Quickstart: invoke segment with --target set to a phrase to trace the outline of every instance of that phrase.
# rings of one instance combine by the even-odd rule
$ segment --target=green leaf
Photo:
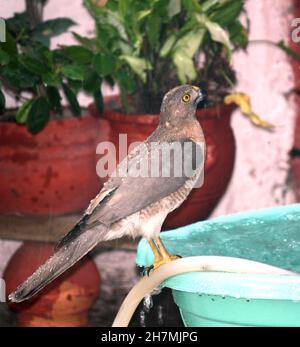
[[[300,54],[295,51],[292,49],[288,47],[284,44],[284,41],[280,41],[275,45],[282,50],[291,57],[300,62]]]
[[[61,97],[57,88],[53,86],[47,86],[46,89],[47,96],[49,103],[50,106],[54,111],[55,112],[61,115],[63,111],[62,109],[61,102]]]
[[[203,40],[204,35],[205,31],[203,28],[197,28],[195,29],[190,31],[176,42],[176,44],[174,48],[174,52],[175,51],[181,50],[181,54],[185,54],[188,58],[193,58],[195,54],[199,48]]]
[[[66,77],[71,79],[74,80],[78,80],[83,81],[85,72],[85,68],[80,65],[71,64],[67,65],[62,66],[61,71]]]
[[[168,14],[169,18],[171,18],[176,15],[180,13],[181,9],[181,0],[170,0],[168,6]]]
[[[113,88],[115,84],[114,78],[110,75],[106,76],[105,77],[105,82],[107,82],[110,87]]]
[[[196,68],[193,59],[203,40],[205,29],[201,28],[196,28],[185,35],[177,41],[173,49],[172,58],[174,65],[175,65],[178,77],[181,83],[185,83],[188,81],[194,81],[197,75]]]
[[[67,79],[67,84],[72,91],[77,95],[82,88],[83,82],[79,80],[69,79]]]
[[[124,55],[120,56],[120,58],[126,61],[130,67],[141,79],[144,83],[146,80],[146,71],[151,69],[151,65],[149,61],[148,62],[145,58],[141,58],[127,55]]]
[[[117,75],[117,80],[119,85],[122,90],[126,91],[126,93],[131,94],[133,94],[136,90],[136,85],[135,81],[132,77],[127,71],[123,70],[121,70]]]
[[[94,92],[93,97],[94,95],[94,100],[96,107],[99,112],[103,112],[104,105],[103,100],[103,98],[100,88]]]
[[[183,6],[191,17],[194,13],[200,13],[202,9],[201,10],[201,6],[198,1],[199,0],[182,0],[182,4]]]
[[[102,80],[99,76],[95,71],[88,71],[85,76],[83,83],[83,89],[89,93],[91,93],[100,88],[102,81]]]
[[[114,33],[118,39],[125,40],[123,41],[128,41],[128,36],[126,32],[125,27],[126,24],[122,17],[121,17],[117,11],[114,11],[110,10],[106,5],[105,7],[100,9],[95,18],[96,19],[97,29],[98,32],[102,32],[107,33],[107,32]],[[101,36],[101,40],[105,39],[105,35],[99,35]],[[109,3],[111,2],[110,0]]]
[[[188,81],[194,81],[197,75],[195,66],[193,60],[187,56],[184,52],[185,51],[177,50],[173,56],[173,62],[176,67],[177,72],[180,82],[184,84]]]
[[[242,25],[239,21],[237,21],[231,24],[228,28],[230,34],[230,38],[231,42],[237,46],[242,48],[245,49],[248,45],[249,40],[248,39],[248,35],[247,31]]]
[[[209,16],[210,20],[217,23],[222,27],[226,27],[227,26],[238,18],[242,11],[244,6],[244,0],[228,0],[216,8],[214,12]]]
[[[34,101],[30,109],[28,116],[27,123],[27,127],[30,132],[34,134],[38,133],[40,131],[45,127],[48,122],[50,118],[50,108],[46,97],[45,96],[41,96],[35,100]]]
[[[1,49],[11,56],[12,58],[13,56],[17,57],[18,52],[16,42],[12,35],[11,35],[9,31],[6,30],[6,42],[1,43]]]
[[[52,69],[56,68],[56,57],[54,51],[51,51],[49,48],[42,45],[38,43],[36,45],[36,43],[31,47],[32,49],[31,56],[35,58],[41,62],[49,68],[47,69]]]
[[[44,73],[41,76],[43,83],[46,85],[57,87],[59,87],[61,84],[61,78],[60,74],[56,71],[55,72],[51,71],[50,72]]]
[[[8,54],[4,51],[0,49],[0,65],[2,65],[3,66],[8,64],[10,60],[10,58],[9,54]]]
[[[14,16],[5,20],[7,30],[15,36],[15,37],[19,35],[22,31],[27,33],[30,28],[30,24],[28,14],[25,10],[24,12],[18,13],[14,13]]]
[[[92,63],[96,71],[101,75],[109,75],[114,71],[115,67],[115,58],[112,56],[106,55],[99,53],[95,55],[92,61]]]
[[[76,96],[67,84],[63,83],[62,85],[64,93],[69,103],[71,109],[75,116],[80,116],[81,114],[81,109]]]
[[[20,62],[26,69],[35,74],[38,75],[38,76],[48,72],[49,70],[43,63],[36,59],[32,57],[23,55],[19,57]]]
[[[118,1],[118,11],[121,17],[124,18],[125,18],[127,13],[128,13],[129,6],[130,4],[130,0],[120,0],[122,1]]]
[[[226,31],[218,24],[209,20],[206,16],[196,14],[196,18],[198,22],[206,28],[210,34],[212,40],[216,42],[218,42],[224,45],[227,51],[229,58],[231,54],[231,43],[228,35]]]
[[[156,46],[157,48],[159,44],[159,40],[161,25],[161,20],[160,16],[154,14],[148,18],[147,23],[146,30],[150,45],[151,45],[152,49],[156,50]]]
[[[87,48],[93,49],[95,44],[95,39],[93,38],[88,38],[80,35],[75,32],[72,32],[72,34],[77,41],[84,46],[89,47]]]
[[[33,88],[37,82],[36,77],[36,76],[31,73],[20,64],[16,64],[15,62],[11,62],[2,69],[1,74],[2,77],[8,86],[9,88],[18,89]]]
[[[76,23],[72,20],[68,18],[62,17],[63,18],[58,18],[45,21],[37,25],[33,31],[33,35],[37,38],[49,38],[60,35],[61,34],[65,32],[72,26],[76,25]]]
[[[19,108],[16,114],[16,122],[19,124],[24,124],[26,123],[28,118],[29,112],[34,101],[35,100],[31,99],[23,103],[24,104],[20,107]]]
[[[159,16],[163,22],[168,23],[170,20],[169,14],[169,10],[172,11],[169,6],[169,4],[170,0],[154,0],[155,1],[150,1],[150,6],[152,7],[152,11],[153,15]]]
[[[209,0],[205,1],[202,5],[202,10],[204,13],[209,11],[210,9],[219,4],[219,0]]]
[[[83,64],[90,63],[93,57],[93,52],[90,50],[84,47],[76,45],[72,45],[74,46],[67,46],[62,48],[61,52],[69,58],[76,61],[76,63]]]
[[[139,11],[136,13],[136,17],[135,17],[137,21],[140,21],[151,14],[152,12],[152,10],[150,9],[148,10],[143,10]]]
[[[0,91],[0,113],[3,113],[5,109],[5,103],[6,105],[5,98],[5,97],[1,89]]]
[[[170,52],[176,41],[177,37],[173,34],[174,35],[170,35],[163,45],[160,51],[160,57],[166,57]]]

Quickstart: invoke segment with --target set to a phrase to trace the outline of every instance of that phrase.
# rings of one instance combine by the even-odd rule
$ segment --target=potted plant
[[[138,2],[129,0],[123,1],[109,0],[104,7],[95,0],[85,0],[85,5],[95,21],[96,35],[93,44],[97,52],[94,58],[93,64],[96,71],[105,76],[110,83],[118,83],[120,103],[115,99],[106,100],[106,106],[101,116],[110,126],[109,134],[103,134],[102,140],[112,141],[118,148],[118,135],[125,132],[128,136],[128,145],[133,142],[143,140],[154,130],[158,123],[160,103],[164,94],[170,89],[179,84],[188,83],[202,86],[208,93],[210,102],[207,108],[198,111],[197,116],[203,128],[207,144],[207,157],[205,167],[205,182],[201,189],[196,189],[182,206],[168,217],[164,227],[174,227],[206,218],[216,205],[224,193],[230,179],[234,165],[235,149],[234,135],[230,126],[230,120],[233,105],[224,105],[223,99],[230,91],[236,82],[235,73],[230,64],[231,55],[238,49],[246,49],[248,41],[247,29],[239,22],[239,17],[244,8],[244,0],[231,1],[163,0]],[[83,42],[87,38],[77,37],[87,48],[92,41]],[[90,110],[95,111],[92,105]]]
[[[61,46],[56,49],[50,49],[50,39],[68,30],[75,24],[70,18],[58,18],[42,21],[44,0],[27,0],[25,11],[5,20],[6,28],[6,42],[0,44],[0,196],[0,214],[47,215],[58,215],[79,212],[86,208],[89,202],[99,191],[100,184],[96,171],[96,149],[99,125],[99,120],[81,108],[76,96],[79,91],[84,91],[94,97],[95,103],[100,111],[102,107],[101,78],[91,64],[94,53],[89,49],[80,45]],[[52,287],[37,298],[23,305],[11,306],[17,313],[17,325],[22,326],[80,326],[88,324],[87,313],[94,300],[98,297],[100,281],[98,270],[92,259],[86,257],[80,264],[54,283]],[[10,290],[31,274],[36,267],[53,252],[53,245],[48,243],[24,242],[10,260],[4,274],[8,286]],[[10,109],[5,106],[8,95],[13,97],[19,107]],[[67,108],[61,105],[63,94],[68,104]]]
[[[63,18],[42,21],[44,0],[26,1],[26,11],[5,20],[6,28],[6,42],[0,44],[0,181],[0,213],[12,214],[17,213],[40,215],[50,214],[54,215],[82,211],[99,190],[99,181],[95,170],[96,162],[95,151],[99,125],[99,121],[80,108],[76,95],[81,89],[94,96],[95,103],[100,110],[102,106],[102,98],[100,90],[101,78],[91,64],[94,53],[89,49],[80,45],[62,46],[56,49],[50,49],[50,39],[65,32],[75,24],[71,19]],[[14,109],[5,108],[6,96],[13,96],[18,106]],[[61,104],[63,94],[70,105],[64,108]]]

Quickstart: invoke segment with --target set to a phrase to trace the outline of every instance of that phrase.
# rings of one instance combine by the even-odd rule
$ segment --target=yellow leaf
[[[258,126],[269,129],[273,129],[275,126],[267,121],[266,121],[261,118],[252,110],[251,105],[250,97],[246,94],[242,93],[235,93],[233,94],[227,95],[224,99],[224,104],[229,104],[233,103],[237,105],[240,109],[242,113],[250,119],[252,123]]]

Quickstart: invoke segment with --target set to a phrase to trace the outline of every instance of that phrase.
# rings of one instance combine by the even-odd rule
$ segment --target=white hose
[[[165,280],[170,277],[176,275],[189,272],[195,272],[200,271],[205,272],[209,272],[213,271],[218,272],[245,273],[260,274],[294,275],[295,273],[279,268],[258,262],[239,258],[216,256],[196,256],[194,257],[180,258],[167,263],[161,266],[156,270],[151,272],[149,276],[145,276],[133,287],[124,300],[114,320],[112,327],[127,327],[140,301],[148,294],[149,294]]]

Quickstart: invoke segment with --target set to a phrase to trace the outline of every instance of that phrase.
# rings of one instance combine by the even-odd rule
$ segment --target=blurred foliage
[[[40,22],[34,25],[28,7],[26,12],[16,14],[11,18],[6,19],[6,43],[0,43],[0,113],[5,113],[5,97],[3,91],[14,96],[16,100],[22,102],[14,117],[19,124],[25,124],[30,132],[37,133],[45,127],[50,118],[62,117],[63,111],[61,101],[63,92],[74,116],[80,116],[81,110],[77,98],[78,91],[83,90],[87,93],[93,95],[96,103],[101,110],[102,105],[100,101],[102,98],[100,89],[102,78],[94,67],[93,62],[96,55],[85,42],[85,45],[60,46],[56,49],[50,49],[50,42],[52,38],[66,32],[77,23],[68,18],[58,18]]]
[[[93,64],[96,71],[119,85],[124,108],[130,95],[129,110],[143,113],[158,112],[162,97],[167,90],[177,84],[190,83],[198,85],[204,83],[211,99],[216,103],[221,102],[228,91],[235,83],[235,75],[230,65],[230,60],[233,52],[238,49],[246,49],[248,42],[248,28],[244,27],[239,19],[240,15],[244,10],[244,0],[146,0],[142,1],[130,0],[109,0],[104,7],[98,5],[96,0],[84,0],[85,5],[95,21],[96,36],[93,40],[76,35],[79,42],[87,48],[92,49],[97,52]]]
[[[84,0],[85,6],[94,19],[96,35],[91,38],[71,32],[78,43],[70,46],[60,46],[56,49],[50,49],[51,39],[72,29],[77,24],[68,18],[56,18],[42,22],[42,12],[35,19],[32,10],[37,3],[42,10],[45,0],[26,0],[27,10],[22,13],[17,13],[11,18],[6,19],[6,43],[0,43],[0,115],[5,113],[5,92],[15,97],[21,104],[15,115],[15,120],[21,124],[25,124],[30,132],[35,133],[43,129],[51,118],[62,117],[63,111],[61,101],[63,93],[74,116],[80,116],[81,110],[77,98],[78,91],[83,91],[93,97],[96,107],[101,111],[103,107],[103,100],[100,87],[104,80],[112,87],[115,83],[119,85],[123,111],[139,113],[158,113],[163,95],[177,84],[189,83],[203,87],[208,92],[210,101],[214,104],[220,103],[233,87],[236,81],[234,72],[230,65],[232,54],[239,49],[246,49],[248,45],[248,33],[249,21],[245,12],[245,0],[109,0],[104,7],[102,1]],[[276,46],[298,60],[300,56],[280,41]],[[241,23],[240,16],[244,12],[246,27]]]

